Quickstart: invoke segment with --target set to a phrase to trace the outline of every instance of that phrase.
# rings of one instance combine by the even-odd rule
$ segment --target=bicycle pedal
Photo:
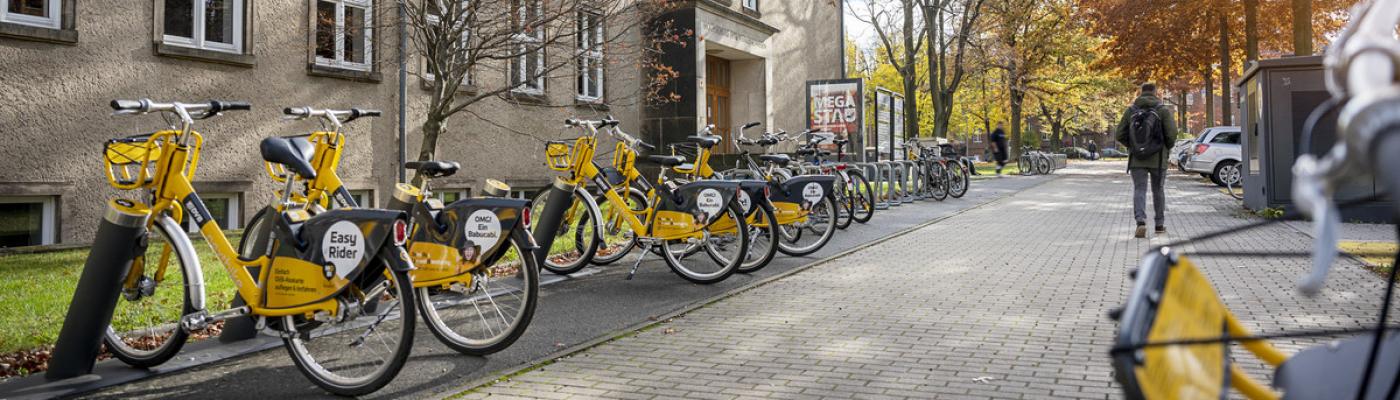
[[[210,323],[211,319],[206,310],[201,310],[194,313],[188,314],[181,317],[181,326],[186,332],[191,332],[203,329]]]

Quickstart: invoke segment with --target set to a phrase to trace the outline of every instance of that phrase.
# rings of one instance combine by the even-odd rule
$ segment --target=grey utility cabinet
[[[1243,185],[1245,207],[1254,210],[1274,207],[1295,210],[1291,196],[1293,163],[1303,151],[1303,127],[1311,112],[1331,97],[1325,88],[1321,55],[1263,60],[1252,64],[1236,84],[1241,95],[1240,110],[1242,131]],[[1335,196],[1339,202],[1370,197],[1377,193],[1378,187],[1373,176],[1355,176],[1339,187]],[[1311,154],[1323,154],[1337,141],[1335,114],[1318,123],[1311,140]],[[1343,211],[1344,221],[1389,222],[1390,205],[1373,203]]]

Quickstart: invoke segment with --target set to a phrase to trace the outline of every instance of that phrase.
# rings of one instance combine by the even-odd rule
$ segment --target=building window
[[[449,205],[455,202],[469,197],[469,189],[439,189],[433,193],[437,199],[441,200],[444,205]]]
[[[315,12],[314,55],[316,64],[331,67],[361,71],[368,71],[372,69],[373,55],[372,0],[317,0]]]
[[[753,11],[758,11],[758,0],[742,0],[742,8]]]
[[[243,53],[245,0],[163,0],[163,33],[162,42],[168,45],[193,48],[239,54]]]
[[[460,38],[453,48],[448,49],[448,53],[462,58],[452,65],[443,65],[438,68],[462,67],[466,62],[467,53],[469,49],[470,27],[466,26],[450,26],[441,28],[445,31],[436,35],[449,34],[454,31],[460,31]],[[435,9],[428,9],[427,22],[435,27],[440,27],[440,17]],[[436,76],[429,67],[428,63],[432,61],[424,57],[423,77],[429,81],[435,80]],[[460,85],[467,88],[473,84],[471,71],[464,71]],[[464,25],[469,23],[469,15],[459,15],[457,21],[451,23]],[[467,0],[463,0],[460,7],[462,11],[470,10]]]
[[[223,230],[231,230],[241,228],[240,201],[240,195],[235,193],[225,193],[223,194],[200,194],[201,198],[209,212],[212,220]],[[199,232],[199,227],[192,224],[192,218],[186,217],[183,222],[190,233]]]
[[[603,51],[604,33],[601,15],[595,12],[587,11],[579,11],[577,23],[578,69],[576,86],[578,99],[588,101],[601,101],[603,97],[604,70],[603,65]]]
[[[54,244],[56,240],[56,201],[54,197],[0,197],[0,248]]]
[[[512,58],[510,68],[510,80],[514,91],[529,94],[540,95],[544,93],[544,55],[542,26],[539,22],[542,10],[541,0],[512,0],[512,25],[514,32],[512,39],[516,45],[516,56]]]
[[[356,203],[358,207],[367,208],[374,208],[374,200],[373,191],[369,190],[351,190],[350,194],[352,198]]]
[[[61,22],[61,0],[0,0],[4,7],[0,9],[0,22],[16,24],[49,29],[59,29]]]

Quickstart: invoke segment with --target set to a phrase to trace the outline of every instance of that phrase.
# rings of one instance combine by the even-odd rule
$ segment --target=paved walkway
[[[1149,240],[1132,239],[1129,184],[1120,164],[1101,163],[1072,167],[1054,181],[711,305],[651,329],[601,345],[499,383],[466,393],[466,397],[589,398],[1120,398],[1107,357],[1115,325],[1105,317],[1105,311],[1122,303],[1130,287],[1126,272],[1149,247]],[[1293,280],[1307,268],[1307,260],[1211,257],[1198,260],[1226,302],[1251,328],[1261,332],[1372,322],[1383,287],[1380,280],[1346,258],[1334,269],[1325,294],[1309,300],[1293,291]],[[1170,182],[1169,236],[1150,240],[1155,243],[1251,222],[1230,198],[1198,180],[1175,174]],[[1309,248],[1308,236],[1285,224],[1193,246],[1195,250],[1301,251]],[[1290,352],[1311,341],[1281,342]]]

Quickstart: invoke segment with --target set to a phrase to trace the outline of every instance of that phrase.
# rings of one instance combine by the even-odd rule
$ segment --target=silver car
[[[1241,132],[1239,127],[1229,126],[1208,128],[1200,134],[1194,146],[1188,150],[1186,160],[1181,166],[1186,171],[1198,173],[1220,186],[1239,186],[1241,175],[1240,166],[1241,158]]]

